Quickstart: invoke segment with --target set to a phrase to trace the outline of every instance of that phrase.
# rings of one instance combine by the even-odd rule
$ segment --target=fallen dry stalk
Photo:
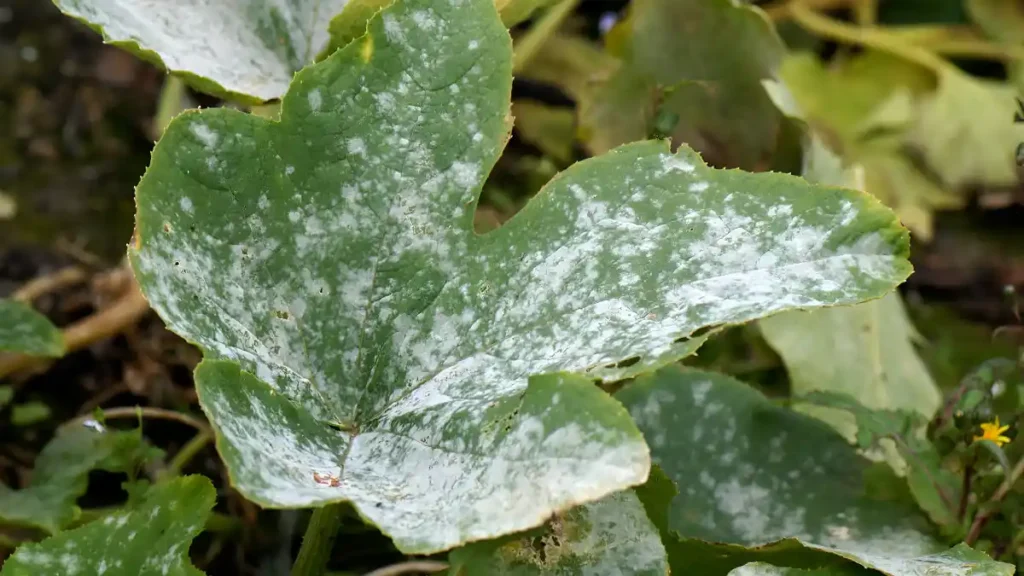
[[[96,342],[118,334],[141,319],[150,309],[137,284],[132,280],[122,296],[110,305],[79,321],[68,326],[63,331],[67,354],[87,347]],[[53,359],[43,359],[25,355],[14,354],[0,356],[0,378],[19,372],[29,370],[35,371],[44,369],[52,363]]]
[[[50,274],[33,279],[11,295],[12,299],[28,303],[43,295],[57,291],[63,288],[84,282],[87,278],[86,272],[82,268],[75,266],[70,266],[58,270]]]

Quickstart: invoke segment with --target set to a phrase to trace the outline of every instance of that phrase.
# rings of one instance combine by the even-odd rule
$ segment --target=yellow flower
[[[999,446],[1010,442],[1011,439],[1001,434],[1009,429],[1009,425],[1000,426],[998,415],[992,423],[984,423],[980,424],[982,431],[982,435],[974,437],[974,441],[985,440],[989,440],[995,443]]]

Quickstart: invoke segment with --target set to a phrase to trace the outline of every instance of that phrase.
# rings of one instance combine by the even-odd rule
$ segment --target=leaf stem
[[[886,52],[918,64],[939,74],[951,65],[929,50],[906,42],[876,26],[854,26],[823,15],[811,9],[805,0],[793,0],[790,5],[792,17],[799,24],[808,30],[821,36],[844,42],[863,46]]]
[[[579,0],[565,0],[545,11],[543,15],[520,39],[514,48],[513,61],[513,74],[520,72],[549,38],[569,15],[573,12]]]
[[[334,503],[315,509],[307,527],[298,556],[292,568],[291,576],[321,576],[325,571],[333,547],[334,541],[341,524],[345,508],[342,503]]]
[[[977,540],[982,530],[997,509],[998,505],[1012,488],[1017,481],[1024,473],[1024,458],[1021,458],[1016,465],[1009,476],[1003,482],[984,507],[980,508],[973,521],[967,536],[964,541],[967,545],[972,546]]]
[[[103,410],[104,419],[136,418],[139,413],[146,418],[176,421],[194,428],[202,433],[213,435],[208,423],[186,413],[154,407],[130,407],[126,406]],[[63,424],[62,428],[80,426],[86,421],[92,419],[92,414],[85,414]]]
[[[164,472],[164,478],[169,479],[181,474],[181,471],[188,462],[212,440],[212,435],[207,431],[202,431],[197,434],[179,450],[168,464],[167,468]]]
[[[443,562],[424,560],[417,560],[415,561],[408,561],[379,568],[364,575],[367,576],[397,576],[410,573],[429,573],[438,572],[447,569],[449,565]]]
[[[962,522],[966,513],[972,482],[974,470],[974,458],[966,465],[963,472],[963,481],[961,495],[957,513],[957,519]]]

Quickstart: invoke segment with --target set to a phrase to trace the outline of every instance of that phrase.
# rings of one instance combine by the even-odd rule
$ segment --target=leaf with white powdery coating
[[[279,98],[284,95],[295,72],[312,61],[329,40],[328,27],[330,19],[345,6],[346,0],[184,0],[155,2],[151,0],[52,0],[63,13],[82,21],[103,35],[104,40],[183,77],[204,92],[249,103],[258,103]]]
[[[4,563],[0,576],[22,576],[91,574],[107,576],[202,576],[202,572],[191,565],[188,555],[189,544],[202,530],[215,501],[216,492],[211,482],[203,476],[187,476],[150,487],[136,506],[51,537],[40,542],[21,545]]]
[[[908,501],[879,499],[865,491],[863,477],[868,465],[838,434],[814,418],[771,404],[763,395],[729,376],[671,366],[639,379],[615,395],[628,407],[650,443],[654,464],[649,482],[636,489],[651,519],[661,531],[673,572],[717,575],[751,562],[806,569],[829,568],[835,573],[850,573],[841,558],[891,576],[958,576],[964,573],[1005,576],[1014,573],[1011,565],[1000,563],[964,545],[942,551],[929,526]]]
[[[57,434],[43,449],[36,460],[30,484],[21,490],[13,490],[0,483],[0,522],[36,527],[54,534],[80,515],[75,501],[87,491],[89,473],[94,470],[104,470],[112,472],[132,472],[151,456],[154,449],[145,442],[140,430],[126,431],[106,430],[102,432],[85,426],[74,429],[60,429]]]
[[[664,576],[669,573],[665,550],[659,538],[658,531],[648,518],[635,493],[630,490],[616,493],[601,500],[572,509],[559,515],[545,526],[523,534],[472,544],[454,551],[449,556],[449,574],[453,576],[487,576],[491,575],[518,576],[617,576],[627,574],[638,576]]]
[[[348,500],[407,552],[429,553],[538,526],[552,514],[645,481],[649,466],[648,450],[627,413],[590,381],[653,369],[693,351],[693,332],[710,326],[742,322],[785,309],[851,303],[884,295],[909,274],[907,234],[892,213],[864,193],[811,186],[792,176],[711,170],[687,147],[672,155],[665,142],[640,142],[575,165],[558,176],[510,222],[484,236],[473,233],[473,215],[482,182],[500,154],[510,129],[511,41],[490,0],[402,0],[371,19],[366,36],[298,74],[275,122],[226,109],[182,113],[169,124],[137,193],[137,238],[129,256],[143,291],[170,328],[203,348],[208,361],[197,372],[197,387],[237,489],[264,506],[299,507]],[[626,368],[608,368],[625,359],[637,359]]]
[[[0,352],[10,352],[49,357],[59,357],[65,353],[65,343],[60,329],[53,325],[45,316],[34,310],[31,306],[15,300],[0,299]]]

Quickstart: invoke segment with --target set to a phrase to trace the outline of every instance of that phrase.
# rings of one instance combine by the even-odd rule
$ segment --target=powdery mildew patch
[[[310,62],[328,43],[328,23],[346,4],[348,0],[220,0],[216,1],[180,0],[169,2],[162,0],[60,0],[55,3],[63,12],[100,28],[106,41],[127,44],[135,51],[144,50],[155,52],[168,70],[188,73],[213,82],[226,92],[262,100],[276,99],[284,95],[294,72]]]
[[[4,576],[37,576],[43,574],[60,574],[64,576],[195,576],[202,574],[189,562],[188,549],[192,540],[202,531],[216,496],[215,490],[209,480],[200,476],[188,476],[153,486],[138,506],[128,511],[119,512],[72,530],[65,531],[40,542],[21,545],[3,565]]]
[[[930,528],[917,509],[895,502],[871,500],[863,494],[862,477],[868,464],[840,435],[813,418],[771,404],[760,393],[727,376],[695,370],[665,369],[622,390],[617,397],[625,404],[651,444],[652,458],[676,484],[679,491],[669,510],[669,526],[683,537],[756,547],[790,537],[844,556],[878,559],[882,562],[895,562],[935,552],[939,545],[928,535]]]
[[[507,137],[511,59],[509,37],[489,0],[403,0],[370,22],[367,37],[297,75],[276,123],[223,109],[183,114],[170,125],[138,190],[140,240],[130,257],[147,297],[172,329],[202,346],[209,358],[236,361],[256,378],[212,370],[197,383],[237,486],[250,497],[270,506],[304,506],[349,498],[405,551],[428,552],[537,525],[553,512],[644,481],[648,468],[647,449],[624,412],[582,380],[527,386],[531,375],[590,371],[638,355],[638,369],[654,367],[684,352],[676,341],[705,326],[743,321],[793,307],[848,303],[882,295],[907,275],[906,238],[890,213],[860,193],[812,188],[796,178],[710,170],[687,148],[673,156],[664,143],[638,143],[569,168],[507,225],[482,237],[471,231],[476,198]],[[313,482],[313,472],[338,478],[337,485]]]

